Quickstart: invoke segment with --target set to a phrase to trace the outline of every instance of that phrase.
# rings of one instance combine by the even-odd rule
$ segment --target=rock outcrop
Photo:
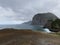
[[[38,13],[40,14],[36,14],[33,18],[32,23],[32,25],[40,25],[44,26],[48,21],[51,22],[49,21],[54,20],[58,18],[58,17],[51,13]]]

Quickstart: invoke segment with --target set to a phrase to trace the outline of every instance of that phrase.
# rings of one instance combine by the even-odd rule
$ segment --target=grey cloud
[[[60,11],[59,9],[60,9],[59,7],[60,7],[59,5],[60,5],[60,0],[57,1],[57,0],[0,0],[0,7],[4,8],[2,10],[5,10],[3,11],[4,14],[2,14],[3,15],[3,17],[6,17],[4,19],[8,19],[8,20],[18,20],[19,21],[23,20],[23,21],[26,20],[27,21],[27,20],[31,20],[32,18],[36,13],[42,13],[42,12],[51,12],[57,15],[57,16],[59,16],[59,11]],[[9,12],[7,13],[7,11]],[[1,15],[1,12],[0,12]],[[13,13],[11,14],[11,13]],[[5,15],[5,16],[4,15]]]

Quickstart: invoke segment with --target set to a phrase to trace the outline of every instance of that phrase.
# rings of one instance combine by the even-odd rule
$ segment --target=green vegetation
[[[51,26],[52,29],[60,29],[60,19],[56,19],[55,21],[52,21]]]
[[[59,32],[60,30],[60,19],[55,19],[57,20],[52,21],[50,27],[50,31],[55,32]]]

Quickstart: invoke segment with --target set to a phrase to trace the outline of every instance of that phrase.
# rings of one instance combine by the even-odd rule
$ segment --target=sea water
[[[39,25],[35,25],[23,24],[16,24],[14,25],[0,25],[0,29],[9,28],[20,29],[30,29],[34,31],[34,30],[46,32],[50,32],[49,29],[45,28],[46,29],[43,28]]]

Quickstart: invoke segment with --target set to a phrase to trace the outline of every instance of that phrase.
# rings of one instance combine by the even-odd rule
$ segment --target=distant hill
[[[22,24],[30,24],[31,26],[32,21],[27,21],[29,22],[25,22]]]

